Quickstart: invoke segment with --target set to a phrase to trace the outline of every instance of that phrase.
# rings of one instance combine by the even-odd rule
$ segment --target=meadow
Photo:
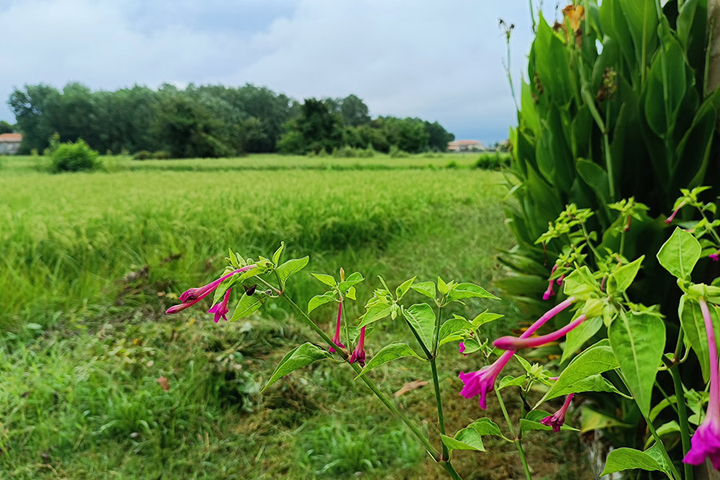
[[[40,157],[7,157],[0,159],[0,333],[0,478],[154,478],[337,478],[360,474],[362,478],[437,478],[440,474],[416,441],[348,374],[323,364],[294,374],[261,396],[259,390],[290,345],[315,338],[279,305],[262,310],[245,322],[216,324],[201,308],[170,317],[162,314],[186,288],[202,284],[221,272],[228,247],[252,257],[270,254],[284,240],[291,256],[311,255],[310,267],[293,279],[291,294],[301,306],[324,289],[308,272],[360,271],[369,280],[381,274],[393,287],[414,274],[427,281],[435,276],[477,283],[500,295],[493,282],[504,275],[495,255],[512,244],[502,211],[503,173],[474,169],[477,154],[355,159],[255,156],[236,159],[135,161],[120,157],[105,158],[105,172],[52,175],[37,170]],[[538,478],[575,478],[586,469],[577,438],[536,433],[537,441],[529,446]],[[456,464],[465,479],[512,479],[522,471],[511,446],[489,445],[493,454],[457,453]],[[425,419],[430,437],[436,436],[429,402],[433,390],[428,386],[398,396],[401,407],[414,418]],[[479,415],[478,403],[453,395],[446,398],[450,430],[457,430]],[[473,302],[457,312],[492,308],[507,317],[490,328],[505,332],[528,320],[516,305]],[[400,378],[387,378],[381,368],[373,376],[383,390],[396,393],[407,382],[426,379],[427,372],[407,363]],[[443,381],[461,388],[457,372],[475,367],[459,354],[441,368]],[[398,334],[392,326],[375,330],[368,340],[370,355]],[[358,289],[358,303],[349,310],[357,316],[370,293],[368,281]],[[333,313],[320,308],[313,315],[326,315],[328,332]],[[161,376],[170,380],[167,392],[157,381]]]

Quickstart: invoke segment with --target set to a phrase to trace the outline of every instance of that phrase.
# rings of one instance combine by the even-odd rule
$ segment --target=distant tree
[[[9,133],[13,133],[14,131],[14,126],[8,122],[6,121],[0,121],[0,134]]]
[[[346,126],[351,126],[355,127],[369,123],[370,119],[369,110],[367,106],[360,98],[352,94],[342,99],[340,106],[340,112]]]
[[[34,148],[42,150],[48,146],[48,140],[56,130],[55,126],[58,115],[60,96],[58,90],[51,86],[43,84],[36,85],[26,85],[23,90],[15,88],[9,97],[8,104],[15,116],[19,130],[24,133],[20,153],[28,153]]]
[[[323,149],[329,152],[342,146],[343,134],[343,123],[341,115],[333,111],[332,104],[326,100],[318,100],[314,98],[305,99],[300,117],[287,123],[285,128],[285,132],[279,143],[280,150],[287,153],[304,154],[310,152],[318,152]]]
[[[445,152],[447,149],[447,144],[455,139],[454,134],[448,132],[437,122],[431,123],[425,120],[424,124],[425,130],[429,137],[428,145],[431,150]]]
[[[424,151],[428,149],[429,135],[426,131],[422,120],[415,118],[407,118],[403,119],[394,117],[379,117],[375,121],[385,133],[387,140],[390,145],[396,145],[400,150],[411,153],[416,153]]]

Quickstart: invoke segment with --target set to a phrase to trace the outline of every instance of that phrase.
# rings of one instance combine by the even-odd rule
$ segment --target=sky
[[[0,30],[6,40],[0,52],[0,100],[0,119],[15,121],[5,102],[14,88],[43,82],[61,88],[69,81],[78,81],[94,89],[110,90],[140,84],[155,88],[165,82],[179,85],[217,83],[228,85],[256,84],[296,98],[360,96],[369,107],[371,115],[411,116],[439,122],[459,139],[477,139],[489,144],[507,138],[509,126],[515,123],[515,110],[504,67],[507,57],[504,33],[498,26],[499,18],[516,25],[511,41],[511,69],[517,86],[525,66],[532,35],[528,2],[522,0],[207,0],[0,0]]]

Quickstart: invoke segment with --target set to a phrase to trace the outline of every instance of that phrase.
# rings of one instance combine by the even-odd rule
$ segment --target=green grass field
[[[248,255],[269,254],[284,240],[291,255],[311,255],[311,265],[291,281],[292,296],[302,305],[323,288],[308,272],[360,271],[370,280],[381,274],[392,286],[414,275],[476,282],[499,294],[492,281],[503,275],[495,253],[512,245],[501,208],[503,174],[473,169],[477,155],[459,156],[353,159],[253,156],[240,159],[148,161],[108,158],[104,173],[51,175],[36,170],[37,157],[0,158],[0,305],[0,412],[0,478],[139,478],[231,478],[347,478],[359,472],[362,478],[438,478],[441,474],[412,437],[348,372],[322,364],[290,376],[261,396],[258,392],[286,351],[301,341],[317,341],[281,304],[262,310],[245,322],[214,324],[201,307],[172,317],[162,313],[186,289],[212,279],[223,267],[227,247]],[[576,438],[537,433],[537,445],[529,445],[531,461],[539,479],[577,478],[583,467]],[[485,442],[491,454],[457,453],[456,464],[464,479],[513,479],[522,472],[512,447]],[[450,432],[483,415],[476,403],[459,397],[458,371],[480,367],[447,345],[448,360],[440,365]],[[398,400],[407,414],[423,422],[431,438],[437,440],[431,386],[402,395]],[[382,390],[392,393],[409,381],[429,379],[424,365],[405,363],[392,378],[383,368],[372,374]],[[470,313],[489,306],[508,316],[492,328],[504,331],[526,320],[514,304],[493,305],[477,302],[464,307]],[[369,355],[400,334],[392,325],[368,337]],[[350,309],[351,316],[358,316],[374,282],[369,280],[358,292],[359,304]],[[331,331],[332,311],[318,308],[319,321]],[[171,381],[167,392],[155,381],[162,375]]]

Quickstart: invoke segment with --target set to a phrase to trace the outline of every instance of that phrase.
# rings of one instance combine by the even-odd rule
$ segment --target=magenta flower
[[[459,344],[459,353],[463,353],[465,350],[465,345],[464,341],[461,341]]]
[[[252,264],[233,271],[202,287],[189,289],[180,295],[179,299],[182,303],[171,307],[165,312],[168,314],[172,314],[177,313],[197,303],[211,293],[226,279],[236,274],[256,267],[256,265]]]
[[[670,224],[672,222],[679,211],[684,205],[684,203],[681,203],[673,212],[670,217],[668,217],[665,221],[666,224]]]
[[[502,355],[491,365],[484,367],[477,371],[467,373],[461,372],[458,377],[463,381],[464,386],[460,393],[465,398],[470,399],[479,395],[479,406],[483,409],[487,408],[486,396],[489,391],[493,389],[497,377],[516,352],[509,350]],[[570,306],[575,299],[574,297],[570,297],[548,311],[534,323],[522,334],[520,338],[526,338],[531,336],[549,320],[562,311]]]
[[[341,325],[342,307],[342,302],[340,302],[339,305],[335,333],[332,339],[332,341],[336,346],[341,348],[345,348],[345,345],[341,343],[340,334]],[[329,350],[330,353],[335,353],[335,349],[330,345]]]
[[[214,305],[208,310],[208,313],[213,313],[215,324],[222,318],[226,321],[228,320],[226,316],[229,310],[227,307],[230,295],[232,289],[230,288],[225,292],[224,298],[221,302]]]
[[[349,360],[349,363],[358,363],[364,367],[366,357],[364,345],[365,339],[365,335],[366,327],[361,328],[360,338],[358,344],[352,354]]]
[[[701,465],[708,457],[716,470],[720,470],[720,373],[718,369],[718,360],[715,336],[711,316],[706,301],[701,297],[699,300],[706,330],[708,342],[708,350],[710,365],[710,385],[709,392],[710,396],[705,420],[697,429],[692,439],[692,447],[688,452],[683,460],[684,464]]]
[[[575,320],[564,327],[544,336],[528,338],[507,336],[495,340],[494,346],[503,350],[518,350],[526,348],[534,348],[556,341],[581,324],[586,319],[586,315],[581,315]]]
[[[718,252],[708,255],[708,256],[712,261],[716,262],[720,261],[720,250],[716,251]]]
[[[553,279],[550,279],[549,282],[547,290],[544,292],[543,296],[543,300],[548,300],[551,296],[555,295],[555,293],[553,287],[554,283],[555,283]],[[557,264],[552,267],[550,278],[554,274],[557,269]]]
[[[541,421],[542,425],[551,426],[554,433],[559,432],[562,426],[565,422],[566,413],[569,407],[574,396],[574,392],[573,394],[568,395],[562,407],[554,414],[550,416],[543,418]]]

